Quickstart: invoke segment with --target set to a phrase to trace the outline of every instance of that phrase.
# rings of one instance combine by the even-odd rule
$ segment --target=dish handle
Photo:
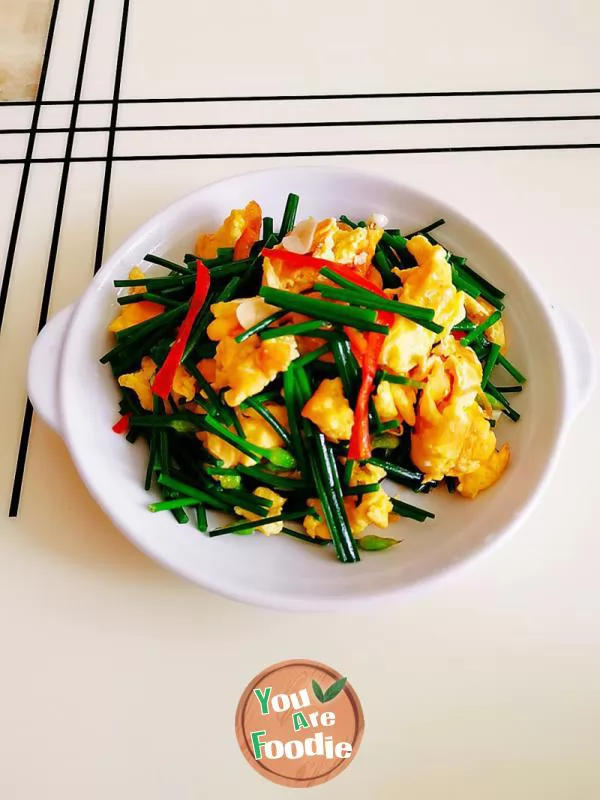
[[[35,341],[29,358],[27,379],[28,395],[37,414],[57,433],[61,434],[61,423],[58,399],[58,383],[59,369],[65,336],[75,306],[74,304],[63,309],[50,320],[40,332]]]
[[[556,319],[561,335],[560,339],[567,371],[567,420],[569,424],[573,421],[589,400],[596,381],[596,366],[592,344],[587,333],[581,324],[570,312],[560,307],[553,307],[552,311]]]

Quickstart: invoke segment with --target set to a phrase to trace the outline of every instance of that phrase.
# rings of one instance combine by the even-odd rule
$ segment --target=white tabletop
[[[594,469],[600,447],[598,392],[573,425],[561,461],[541,504],[506,546],[404,603],[345,615],[284,614],[236,604],[187,584],[139,553],[111,524],[87,494],[60,439],[34,416],[30,440],[22,434],[26,362],[47,298],[49,317],[78,297],[93,273],[104,182],[124,0],[95,3],[76,126],[105,129],[69,135],[88,0],[60,0],[43,96],[39,117],[38,126],[64,132],[30,134],[36,106],[0,104],[0,128],[25,131],[0,137],[0,271],[4,266],[24,171],[29,168],[22,218],[10,279],[0,344],[3,396],[0,420],[0,644],[0,796],[6,800],[138,798],[279,798],[283,792],[248,768],[233,735],[235,706],[247,682],[267,665],[294,656],[322,661],[348,675],[363,704],[367,729],[360,752],[347,772],[313,792],[327,798],[409,798],[413,800],[591,800],[600,796],[598,663],[600,658],[600,543]],[[597,4],[582,0],[552,10],[535,0],[509,0],[496,8],[474,0],[420,5],[305,2],[292,10],[285,3],[146,2],[129,3],[117,126],[204,125],[392,120],[391,125],[116,131],[104,254],[110,253],[148,216],[187,191],[236,172],[284,164],[344,163],[418,186],[459,208],[503,243],[555,301],[574,311],[599,347],[596,305],[600,287],[597,230],[600,205],[600,92],[592,90],[600,69]],[[70,139],[73,147],[54,273],[47,266]],[[314,96],[353,94],[352,98],[229,100],[233,97]],[[14,479],[19,450],[26,457],[21,495]],[[435,122],[486,117],[496,122]],[[175,103],[125,102],[175,97]]]

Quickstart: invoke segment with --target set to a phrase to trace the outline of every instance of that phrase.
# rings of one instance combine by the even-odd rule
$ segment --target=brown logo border
[[[355,734],[352,741],[352,757],[345,759],[339,759],[326,773],[306,778],[291,778],[279,773],[254,757],[253,749],[244,726],[244,717],[250,699],[254,697],[254,689],[272,675],[282,669],[292,666],[319,670],[326,673],[333,680],[339,680],[342,676],[340,672],[321,662],[307,659],[288,659],[271,665],[253,678],[246,686],[237,707],[235,721],[236,737],[242,753],[249,764],[260,774],[267,779],[275,783],[295,788],[307,788],[328,782],[349,766],[357,752],[363,737],[365,724],[361,703],[351,683],[347,682],[343,690],[351,704],[355,718]]]

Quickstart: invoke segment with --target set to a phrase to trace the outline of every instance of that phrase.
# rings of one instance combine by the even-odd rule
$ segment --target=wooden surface
[[[15,100],[32,100],[35,96],[37,88],[44,44],[52,0],[0,0],[0,16],[2,23],[0,30],[0,101]]]

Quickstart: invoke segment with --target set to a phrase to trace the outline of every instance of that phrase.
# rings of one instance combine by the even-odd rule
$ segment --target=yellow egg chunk
[[[441,413],[437,404],[441,405],[442,401],[450,395],[451,389],[450,375],[445,370],[443,360],[438,356],[434,356],[429,360],[428,373],[423,378],[425,385],[418,404],[416,424],[426,421],[432,424],[438,424],[441,419]]]
[[[476,498],[479,493],[495,484],[504,472],[510,460],[510,450],[508,444],[504,444],[502,448],[498,451],[494,451],[488,459],[482,462],[476,470],[460,477],[457,487],[457,491],[463,496],[470,499]]]
[[[246,439],[251,443],[258,446],[269,449],[283,446],[284,442],[280,436],[270,424],[263,418],[258,415],[255,416],[251,415],[246,416],[246,410],[239,417]],[[283,422],[283,418],[280,412],[274,410],[274,406],[268,405],[268,409],[277,417]]]
[[[463,406],[470,405],[481,391],[482,369],[481,364],[472,348],[462,346],[452,336],[448,336],[440,345],[436,352],[445,355],[444,368],[452,382],[452,393],[454,401],[460,401]]]
[[[348,517],[348,521],[353,535],[358,536],[364,532],[369,525],[373,524],[380,528],[384,529],[389,526],[393,507],[390,499],[381,487],[378,491],[364,494],[358,503],[355,496],[344,497],[344,505]],[[319,500],[311,498],[307,502],[308,506],[317,510],[322,520],[318,520],[308,514],[302,521],[307,534],[313,538],[332,539],[324,515],[322,506]]]
[[[447,474],[453,477],[459,477],[474,471],[493,454],[496,446],[496,438],[483,412],[477,403],[464,410],[469,419],[469,426],[465,433],[463,444],[459,454],[453,466]]]
[[[349,483],[350,486],[366,485],[380,482],[387,474],[383,468],[367,463],[354,462]]]
[[[115,333],[130,327],[149,320],[164,312],[164,305],[144,300],[138,302],[122,306],[120,313],[109,326],[109,331]]]
[[[486,460],[495,449],[495,438],[485,417],[476,403],[466,409],[452,404],[445,409],[438,425],[418,421],[411,439],[411,460],[424,474],[424,480],[440,480],[445,476],[456,476],[476,470],[482,461]]]
[[[302,416],[312,421],[330,441],[337,442],[350,439],[354,420],[354,414],[343,392],[342,382],[340,378],[333,379],[325,379],[321,382],[313,395],[305,405],[301,413]]]
[[[393,509],[392,503],[383,488],[379,488],[376,492],[372,492],[362,495],[358,504],[351,506],[348,513],[351,530],[354,535],[361,535],[371,523],[382,529],[388,528],[390,521],[390,515]]]
[[[435,341],[435,334],[398,315],[384,341],[379,360],[381,366],[398,374],[405,374],[418,365],[420,361],[426,357]]]
[[[258,415],[252,409],[236,412],[244,431],[245,438],[252,444],[266,448],[281,447],[284,443],[279,435],[268,422]],[[210,453],[216,458],[222,460],[224,468],[231,468],[238,465],[249,466],[256,464],[256,460],[242,452],[213,433],[201,431],[196,434]],[[267,408],[277,417],[282,424],[287,423],[287,419],[275,404],[267,404]],[[230,430],[234,430],[232,426]]]
[[[316,519],[311,515],[307,515],[303,520],[303,525],[307,534],[313,538],[317,538],[331,540],[331,535],[325,519],[323,508],[320,501],[314,498],[307,499],[307,506],[314,509],[318,512],[320,519]],[[348,517],[353,510],[355,503],[355,498],[351,497],[344,497],[344,505]]]
[[[152,358],[146,356],[142,358],[140,369],[136,372],[119,376],[118,381],[119,385],[125,388],[129,388],[135,392],[141,405],[144,410],[149,411],[153,411],[153,397],[151,389],[151,382],[156,371],[156,365]]]
[[[108,326],[109,331],[115,333],[150,319],[160,314],[164,311],[164,305],[149,301],[143,300],[141,301],[120,306],[119,314]],[[137,267],[133,267],[128,276],[130,280],[134,280],[143,279],[146,275]],[[130,287],[129,294],[143,294],[146,290],[145,286]]]
[[[371,262],[377,245],[383,234],[383,229],[376,226],[358,227],[354,229],[350,229],[333,218],[322,220],[318,225],[313,240],[313,256],[345,264],[367,265]]]
[[[254,490],[253,494],[259,497],[272,501],[272,505],[267,512],[268,516],[277,516],[281,514],[286,498],[279,495],[270,489],[265,487],[258,487]],[[285,524],[281,521],[257,526],[255,530],[260,532],[267,536],[279,534]],[[237,514],[251,521],[257,521],[262,518],[247,510],[240,507],[233,508]]]
[[[235,336],[242,332],[242,328],[238,320],[236,312],[242,301],[241,299],[227,302],[219,302],[212,305],[210,309],[215,319],[208,326],[206,331],[208,338],[214,341],[219,341],[226,336]]]
[[[223,462],[222,465],[225,468],[231,468],[241,464],[248,466],[255,465],[256,461],[243,454],[233,446],[215,434],[204,431],[199,431],[195,434],[211,455]],[[233,425],[229,429],[233,432]]]
[[[382,229],[375,226],[351,229],[340,223],[334,218],[328,218],[317,223],[312,244],[312,256],[341,263],[355,265],[359,274],[364,274],[369,268],[377,245],[383,233]],[[313,287],[319,270],[308,267],[294,267],[273,256],[263,259],[263,284],[271,287],[299,293]]]
[[[332,217],[321,220],[317,225],[313,239],[313,256],[330,260],[333,260],[333,250],[335,243],[335,233],[339,230],[337,219]],[[343,229],[346,230],[346,225]]]
[[[496,310],[488,301],[481,297],[476,299],[465,294],[464,302],[466,314],[469,320],[478,325],[488,319]],[[500,320],[492,325],[484,332],[484,336],[491,342],[499,345],[503,351],[506,344],[506,338],[503,320]]]
[[[299,267],[292,266],[273,256],[263,258],[263,273],[262,284],[271,288],[281,289],[298,293],[302,292],[313,287],[318,274],[316,269],[308,267]]]
[[[135,266],[130,271],[128,277],[129,280],[139,280],[145,278],[145,274],[139,267]],[[140,286],[133,286],[129,288],[128,294],[134,295],[135,294],[143,294],[146,290],[146,286],[142,285]]]
[[[272,414],[284,428],[289,429],[287,411],[286,407],[277,403],[264,403],[264,408]],[[249,407],[243,411],[244,416],[247,418],[261,421],[262,423],[266,422],[262,416],[254,409]],[[280,446],[278,445],[268,445],[271,446]]]
[[[401,422],[405,422],[412,427],[415,423],[415,416],[416,388],[399,384],[392,383],[383,380],[379,383],[374,399],[375,408],[382,422],[385,422],[397,419]]]
[[[263,390],[276,376],[279,372],[284,371],[299,354],[294,336],[283,336],[271,340],[263,341],[255,335],[241,343],[237,343],[233,337],[227,336],[220,341],[216,350],[216,371],[215,386],[217,390],[226,387],[230,387],[224,396],[226,403],[231,406],[237,406],[245,400]]]
[[[422,361],[428,354],[435,342],[447,335],[451,328],[464,318],[464,292],[457,292],[452,282],[452,272],[444,249],[438,245],[432,245],[424,236],[416,236],[408,241],[407,248],[417,261],[417,268],[401,271],[404,282],[402,289],[397,293],[400,301],[405,303],[435,309],[434,321],[445,328],[440,334],[436,334],[399,315],[385,340],[380,357],[380,364],[397,374],[405,375]]]
[[[186,402],[192,401],[196,393],[196,384],[195,380],[187,370],[180,364],[177,368],[173,379],[172,392],[176,400],[185,399]]]
[[[214,382],[216,373],[216,363],[214,359],[206,358],[202,359],[196,364],[197,368],[204,378],[210,383]]]
[[[495,449],[495,436],[482,410],[476,400],[481,391],[482,368],[473,350],[468,347],[463,347],[451,337],[446,337],[429,361],[429,370],[417,409],[416,422],[411,439],[411,457],[414,463],[425,475],[425,480],[441,480],[445,475],[459,476],[476,470],[482,462],[488,459]]]
[[[233,209],[218,230],[214,233],[202,233],[197,238],[195,246],[195,253],[199,258],[206,259],[211,259],[217,257],[217,248],[227,248],[234,247],[238,240],[244,232],[246,225],[245,209]]]
[[[140,371],[119,376],[118,383],[123,387],[132,389],[136,393],[141,406],[147,411],[153,411],[153,397],[151,387],[157,368],[156,364],[150,356],[144,356],[141,362]],[[179,364],[174,375],[172,393],[176,401],[183,399],[188,402],[192,400],[196,392],[196,384],[194,379],[183,366]]]
[[[391,391],[391,384],[383,379],[379,384],[376,392],[373,398],[374,404],[378,415],[381,421],[385,422],[393,420],[397,418],[397,411]]]
[[[307,534],[313,538],[330,539],[332,538],[325,520],[323,509],[321,503],[317,499],[311,498],[307,500],[307,506],[316,510],[320,516],[320,520],[308,514],[303,520],[303,525]]]

